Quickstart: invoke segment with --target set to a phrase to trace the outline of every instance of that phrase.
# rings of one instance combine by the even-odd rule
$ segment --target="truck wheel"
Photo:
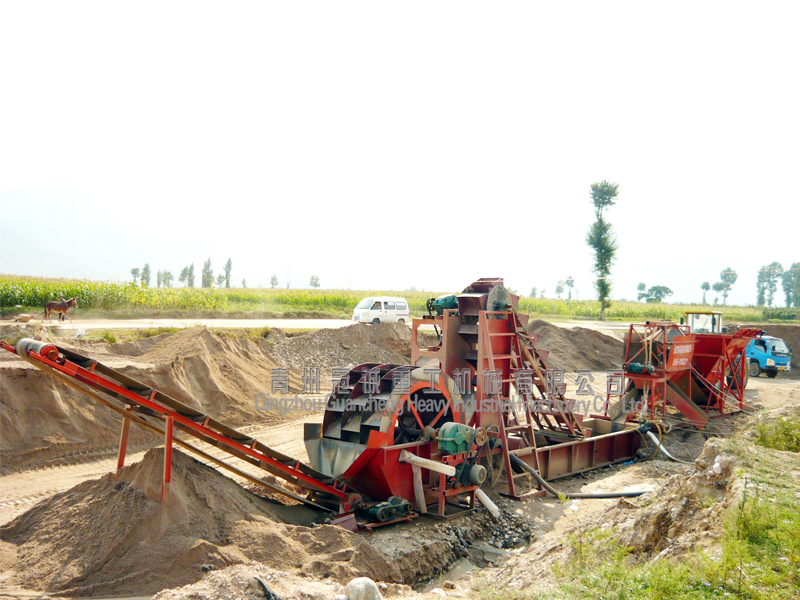
[[[403,324],[405,323],[404,318],[403,320],[402,318],[398,320],[398,323]]]
[[[756,360],[751,360],[748,368],[748,372],[751,377],[758,377],[761,372],[760,366]]]
[[[766,374],[769,378],[774,378],[777,376],[778,372],[776,371],[767,371]]]
[[[373,325],[380,324],[380,322],[381,322],[379,318],[376,318],[372,320],[372,323]]]

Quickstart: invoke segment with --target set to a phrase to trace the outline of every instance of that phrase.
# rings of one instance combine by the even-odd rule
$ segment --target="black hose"
[[[514,464],[522,468],[533,476],[546,491],[556,497],[563,497],[575,499],[606,499],[611,498],[634,497],[640,496],[648,492],[645,491],[606,493],[581,493],[559,492],[547,482],[541,476],[537,471],[513,454],[508,455]]]

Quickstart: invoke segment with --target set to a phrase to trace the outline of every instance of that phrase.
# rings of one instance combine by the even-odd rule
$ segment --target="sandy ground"
[[[136,329],[159,328],[185,328],[203,325],[214,328],[253,328],[272,327],[284,329],[310,329],[339,328],[352,325],[353,321],[346,319],[137,319],[131,320],[91,319],[83,320],[77,318],[72,322],[60,323],[44,321],[44,325],[57,331],[62,330],[76,331],[82,329]],[[598,331],[620,338],[629,327],[629,323],[569,320],[570,321],[553,321],[554,325],[565,328],[581,327]],[[0,333],[3,327],[15,325],[14,321],[0,321]],[[34,319],[34,323],[42,323],[40,319]]]

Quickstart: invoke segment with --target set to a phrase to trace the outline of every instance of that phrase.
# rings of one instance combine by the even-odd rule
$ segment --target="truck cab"
[[[775,378],[780,371],[791,371],[791,361],[792,351],[782,339],[764,335],[759,339],[752,340],[745,349],[749,364],[748,368],[750,377],[756,377],[763,372],[770,378]]]
[[[686,324],[688,324],[692,333],[729,333],[731,329],[723,325],[722,313],[718,311],[686,311]],[[680,323],[683,324],[683,318]]]

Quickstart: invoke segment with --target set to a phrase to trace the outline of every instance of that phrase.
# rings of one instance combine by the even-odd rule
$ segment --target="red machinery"
[[[707,333],[693,333],[689,326],[666,321],[657,321],[631,325],[626,340],[623,370],[626,383],[620,386],[621,394],[615,398],[609,397],[606,415],[616,422],[624,422],[645,415],[648,420],[666,419],[668,403],[675,407],[691,425],[701,430],[711,417],[729,415],[742,410],[744,406],[744,389],[747,378],[745,348],[750,340],[760,336],[762,331],[753,329],[741,329],[735,332],[723,333],[720,327]]]
[[[534,469],[543,479],[553,479],[633,458],[641,439],[638,431],[604,416],[585,418],[573,412],[575,402],[564,397],[565,387],[548,367],[546,353],[536,349],[537,335],[526,331],[527,317],[516,313],[518,298],[503,288],[501,279],[482,279],[472,284],[443,313],[413,320],[411,365],[364,364],[349,371],[328,398],[323,424],[306,424],[304,436],[311,467],[282,454],[188,406],[86,356],[52,344],[23,339],[14,348],[0,341],[1,346],[124,416],[118,466],[123,467],[130,420],[163,435],[167,452],[164,475],[164,493],[169,487],[171,445],[179,445],[242,476],[311,505],[340,515],[339,524],[352,526],[354,511],[367,512],[374,520],[386,523],[415,516],[413,510],[444,518],[472,509],[488,474],[493,487],[504,469],[510,497],[545,493],[517,461]],[[288,481],[306,492],[303,496],[261,480],[206,453],[173,434],[174,430],[219,448],[240,459]],[[420,349],[417,342],[420,326],[433,326],[441,333],[438,345]],[[534,485],[523,486],[522,477]]]
[[[438,517],[446,517],[454,496],[468,494],[471,507],[480,477],[470,478],[479,460],[485,463],[493,485],[498,479],[493,457],[502,454],[500,469],[505,469],[509,496],[519,498],[531,493],[543,494],[537,483],[536,490],[522,490],[519,479],[530,476],[511,462],[512,454],[537,470],[547,480],[631,459],[641,443],[639,433],[605,418],[583,419],[572,412],[574,405],[558,384],[548,386],[553,371],[547,368],[546,353],[536,350],[537,335],[526,331],[527,317],[516,313],[518,298],[503,288],[501,279],[480,279],[457,297],[457,307],[412,322],[412,366],[364,365],[352,370],[329,400],[323,423],[306,425],[305,442],[313,468],[343,480],[377,500],[400,497],[413,501],[420,511],[435,510]],[[456,473],[449,476],[428,468],[421,474],[400,458],[403,452],[437,463],[456,466]],[[441,332],[439,345],[422,349],[418,347],[419,328],[427,324]],[[474,441],[456,452],[445,441],[455,424]],[[378,383],[365,390],[371,372]],[[402,376],[407,371],[410,385],[401,388]]]

